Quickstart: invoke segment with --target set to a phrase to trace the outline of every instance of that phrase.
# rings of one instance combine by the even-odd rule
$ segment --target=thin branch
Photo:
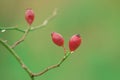
[[[32,75],[31,80],[34,80],[34,76],[33,77]]]
[[[27,30],[25,32],[23,36],[10,47],[13,48],[14,48],[19,44],[24,41],[28,34],[30,30],[30,25]]]
[[[48,67],[42,71],[38,73],[34,73],[26,66],[22,60],[10,46],[4,41],[0,39],[0,43],[5,47],[6,47],[6,48],[16,59],[20,64],[23,69],[28,73],[31,78],[31,80],[34,80],[34,77],[40,76],[49,71],[50,70],[54,69],[58,67],[68,58],[71,53],[69,52],[65,55],[64,56],[58,63],[58,64],[50,66],[51,67]]]
[[[69,51],[68,54],[67,54],[62,58],[58,64],[50,66],[51,67],[48,67],[42,71],[38,73],[34,73],[33,76],[38,77],[36,76],[40,76],[48,71],[58,67],[66,60],[71,53]]]
[[[51,15],[44,20],[42,24],[35,27],[31,27],[30,31],[31,31],[43,28],[44,27],[48,24],[49,20],[50,20],[57,15],[57,8],[55,8],[55,9],[52,14],[53,15]]]
[[[44,27],[48,24],[49,20],[50,20],[57,15],[57,8],[55,8],[55,9],[52,14],[53,15],[51,15],[44,20],[43,23],[35,27],[31,27],[30,30],[31,31],[33,31]],[[20,32],[25,33],[25,30],[20,29],[17,27],[0,27],[0,30],[16,30]]]
[[[19,31],[23,33],[26,32],[24,30],[20,29],[17,27],[0,27],[0,30],[15,30]]]
[[[56,16],[57,13],[57,9],[54,10],[51,16],[50,16],[40,25],[35,27],[28,27],[28,29],[26,31],[23,31],[24,32],[24,35],[22,36],[23,37],[18,40],[18,41],[17,41],[11,46],[11,48],[15,48],[19,44],[24,41],[25,38],[26,38],[26,37],[30,31],[36,30],[41,28],[45,26],[48,24],[48,21],[53,18],[54,16]],[[12,27],[11,29],[16,29],[16,30],[20,30],[17,28]],[[9,28],[10,29],[10,28]],[[21,31],[21,30],[20,31]]]
[[[0,39],[0,43],[13,55],[22,67],[29,75],[31,78],[33,76],[31,71],[24,63],[21,59],[16,53],[7,43]]]
[[[42,28],[48,24],[49,20],[51,20],[55,15],[56,17],[57,11],[57,9],[55,9],[52,14],[51,16],[50,16],[45,20],[44,21],[41,25],[34,27],[28,27],[28,29],[24,30],[22,30],[16,27],[0,27],[0,30],[3,30],[3,32],[7,30],[16,30],[24,33],[24,35],[17,41],[11,46],[7,44],[7,42],[0,39],[0,43],[14,56],[21,66],[29,75],[31,79],[32,80],[34,80],[34,77],[40,76],[49,71],[50,70],[54,69],[60,66],[68,57],[71,53],[69,51],[66,55],[66,50],[64,46],[63,49],[64,47],[64,52],[65,54],[63,58],[55,65],[50,66],[45,69],[42,71],[38,73],[34,73],[26,66],[22,60],[16,53],[13,49],[14,48],[19,44],[24,41],[30,31],[36,30]]]

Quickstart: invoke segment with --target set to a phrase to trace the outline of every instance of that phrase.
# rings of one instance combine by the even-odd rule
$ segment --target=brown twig
[[[57,11],[57,9],[56,9],[52,12],[54,13],[45,20],[44,21],[41,25],[34,27],[28,27],[28,29],[26,30],[22,30],[18,28],[14,27],[6,28],[2,27],[2,29],[0,26],[0,30],[16,30],[24,33],[24,35],[17,41],[11,46],[8,45],[7,42],[4,41],[0,39],[0,43],[5,47],[6,47],[7,50],[14,56],[21,66],[29,75],[31,79],[32,80],[34,80],[34,77],[40,76],[49,71],[50,70],[54,69],[60,66],[68,57],[71,53],[70,52],[66,53],[66,50],[64,46],[63,47],[65,55],[64,56],[57,64],[53,65],[48,67],[42,71],[38,73],[34,73],[26,66],[22,60],[17,54],[14,50],[13,48],[14,48],[19,44],[24,41],[30,31],[36,30],[43,27],[47,25],[49,20],[53,18],[55,15],[56,17]]]
[[[0,43],[13,55],[20,64],[24,70],[28,73],[30,77],[32,77],[32,73],[30,69],[26,66],[22,60],[17,54],[7,43],[0,39]]]
[[[51,67],[48,67],[42,71],[38,73],[33,74],[34,77],[40,76],[50,70],[58,67],[65,61],[70,54],[70,52],[67,53],[69,54],[67,54],[62,58],[58,64],[50,66]]]
[[[35,27],[31,27],[30,30],[31,31],[32,31],[43,28],[44,27],[48,24],[49,20],[53,19],[53,16],[54,18],[57,14],[57,8],[55,8],[52,14],[53,15],[51,15],[44,20],[43,23]],[[19,29],[19,28],[15,26],[16,27],[0,27],[1,32],[3,30],[7,31],[8,30],[16,30],[20,32],[25,33],[26,30]]]
[[[59,64],[53,65],[51,66],[46,68],[46,69],[38,73],[34,73],[26,66],[22,60],[12,48],[4,41],[0,39],[0,43],[4,46],[5,46],[8,51],[13,55],[20,64],[23,69],[28,73],[32,80],[34,80],[34,77],[40,76],[47,72],[48,71],[58,67],[66,60],[71,53],[69,52],[60,60],[61,61],[57,63]]]
[[[30,25],[27,30],[25,32],[23,36],[10,47],[13,48],[14,48],[19,44],[24,41],[28,34],[30,30]]]
[[[28,27],[27,31],[26,29],[23,36],[10,47],[13,48],[14,48],[19,44],[24,41],[27,36],[29,32],[34,30],[39,29],[47,25],[49,20],[53,18],[55,15],[56,17],[57,11],[56,7],[52,14],[51,16],[50,16],[46,19],[44,21],[41,25],[34,27]],[[14,29],[18,30],[20,29],[14,28],[13,28],[10,30]],[[23,31],[22,30],[22,32],[23,32]]]
[[[47,25],[49,21],[50,20],[57,15],[57,8],[55,8],[52,14],[53,15],[51,15],[44,20],[43,23],[35,27],[31,27],[30,31],[31,31],[35,30],[40,29]]]
[[[14,26],[12,27],[0,27],[1,33],[4,29],[4,31],[11,30],[16,30],[23,33],[26,32],[24,30],[17,28],[19,27]]]

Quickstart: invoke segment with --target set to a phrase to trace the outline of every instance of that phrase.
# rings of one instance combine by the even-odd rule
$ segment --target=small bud
[[[72,36],[69,41],[69,48],[72,53],[74,51],[80,46],[81,42],[81,38],[79,34],[76,34]]]
[[[61,46],[63,47],[64,43],[64,39],[61,34],[54,32],[51,33],[52,40],[56,45]]]
[[[25,18],[29,25],[31,25],[34,19],[34,13],[32,9],[27,9],[25,13]]]

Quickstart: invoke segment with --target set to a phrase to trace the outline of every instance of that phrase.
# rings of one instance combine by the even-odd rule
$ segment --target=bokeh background
[[[38,72],[49,66],[53,64],[55,64],[63,57],[64,53],[63,54],[63,49],[57,46],[52,43],[50,34],[54,31],[60,33],[64,36],[65,40],[65,45],[68,50],[68,42],[70,37],[74,34],[79,33],[81,36],[83,41],[82,42],[81,46],[77,49],[75,53],[70,56],[59,68],[52,70],[43,75],[39,77],[35,78],[35,80],[120,80],[120,0],[0,0],[0,26],[9,27],[17,25],[18,27],[22,28],[26,28],[28,25],[25,20],[24,17],[24,13],[26,9],[27,8],[31,8],[34,10],[35,14],[35,20],[32,26],[36,26],[42,23],[44,19],[45,19],[51,14],[54,9],[54,8],[58,8],[58,13],[56,17],[50,21],[48,25],[44,28],[31,32],[30,33],[27,37],[25,41],[15,48],[15,50],[17,53],[23,60],[28,67],[34,72]],[[0,44],[0,80],[30,80],[30,79],[27,73],[23,70],[19,64],[7,49]],[[20,38],[23,34],[21,32],[15,31],[7,31],[3,33],[1,31],[0,34],[0,39],[4,39],[7,40],[10,45]]]

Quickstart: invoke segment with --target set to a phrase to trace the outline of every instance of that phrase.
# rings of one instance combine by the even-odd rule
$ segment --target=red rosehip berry
[[[32,9],[27,9],[25,13],[25,18],[29,25],[31,25],[34,19],[34,13]]]
[[[81,38],[79,34],[76,34],[72,36],[69,41],[69,48],[72,53],[74,51],[80,46],[81,42]]]
[[[51,33],[52,40],[56,45],[61,46],[63,47],[64,45],[64,39],[61,34],[54,32]]]

